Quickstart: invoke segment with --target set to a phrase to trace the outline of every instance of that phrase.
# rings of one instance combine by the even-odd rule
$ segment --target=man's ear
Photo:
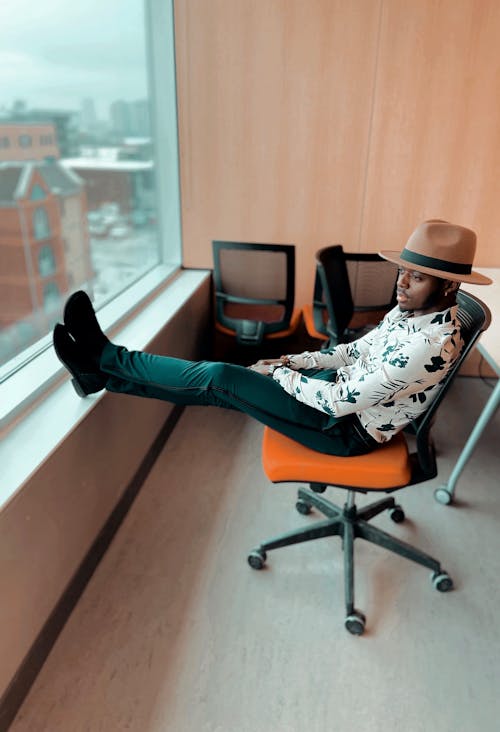
[[[460,284],[459,282],[448,280],[445,281],[444,289],[444,293],[447,295],[457,292],[459,288]]]

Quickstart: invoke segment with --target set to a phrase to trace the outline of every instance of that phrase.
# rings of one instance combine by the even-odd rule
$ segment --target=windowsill
[[[30,476],[77,426],[104,396],[104,392],[81,399],[77,398],[67,373],[58,360],[52,348],[48,347],[41,355],[23,368],[32,370],[32,374],[26,374],[13,385],[15,375],[0,387],[1,418],[10,419],[16,414],[22,395],[40,397],[40,391],[53,389],[13,426],[0,443],[0,461],[2,476],[0,487],[0,510],[7,504]],[[147,301],[152,291],[163,283],[168,273],[165,267],[159,267],[99,312],[99,320],[104,330],[112,333],[114,340],[123,341],[131,349],[138,350],[143,349],[175,314],[207,277],[207,270],[181,270],[174,279],[137,314],[117,331],[111,327],[119,321],[123,324],[137,307],[138,300]],[[143,289],[142,298],[137,288],[141,283]],[[31,377],[31,392],[28,392]],[[9,392],[4,388],[9,383]]]
[[[48,334],[27,352],[32,349],[37,355],[25,363],[0,385],[0,433],[9,427],[13,421],[39,399],[43,398],[48,389],[59,380],[64,371],[52,348],[52,334]],[[177,266],[160,265],[156,267],[98,311],[99,320],[104,330],[114,332],[134,311],[138,310],[149,297],[170,278],[180,271]]]

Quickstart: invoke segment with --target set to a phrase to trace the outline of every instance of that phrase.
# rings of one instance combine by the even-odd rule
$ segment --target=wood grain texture
[[[212,238],[297,244],[297,304],[311,301],[315,250],[338,241],[351,251],[375,251],[381,247],[401,247],[417,223],[425,217],[448,218],[478,230],[478,265],[500,266],[499,228],[500,108],[498,85],[500,70],[500,4],[495,0],[352,0],[347,3],[340,0],[176,0],[175,7],[184,264],[189,267],[210,266]]]
[[[500,249],[498,245],[500,181],[500,56],[498,40],[500,36],[500,4],[495,0],[446,0],[442,2],[403,0],[384,0],[367,180],[367,189],[361,238],[365,246],[397,248],[404,243],[418,221],[436,217],[454,221],[475,229],[478,235],[477,265],[491,266],[500,264]]]
[[[177,2],[176,18],[184,262],[186,266],[211,266],[210,242],[214,238],[298,244],[298,282],[312,279],[314,263],[309,253],[338,240],[357,242],[360,210],[363,198],[380,2],[343,3],[339,0],[251,2],[220,0],[213,2]]]

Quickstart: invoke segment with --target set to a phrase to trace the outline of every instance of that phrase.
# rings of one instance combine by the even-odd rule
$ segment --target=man
[[[64,322],[54,328],[54,347],[59,358],[72,375],[75,388],[81,397],[104,389],[115,392],[160,399],[183,405],[207,405],[239,410],[308,447],[329,454],[345,456],[367,453],[389,439],[425,410],[438,393],[441,381],[458,357],[463,346],[457,314],[456,295],[460,282],[488,285],[491,280],[471,270],[477,241],[473,231],[441,220],[431,220],[420,224],[412,234],[402,252],[382,251],[381,256],[398,264],[397,304],[373,331],[352,343],[341,344],[330,350],[285,356],[275,360],[263,360],[248,368],[232,364],[212,362],[193,362],[128,350],[109,341],[100,329],[88,296],[80,291],[70,297],[65,307]]]

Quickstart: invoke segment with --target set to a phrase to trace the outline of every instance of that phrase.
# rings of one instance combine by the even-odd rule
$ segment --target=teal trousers
[[[284,391],[278,383],[269,377],[235,364],[205,361],[195,362],[130,350],[110,343],[105,346],[99,367],[107,377],[106,389],[113,392],[163,400],[180,405],[193,405],[214,406],[244,412],[264,424],[306,446],[323,453],[342,456],[361,454],[371,451],[378,444],[363,429],[355,415],[336,419],[298,401]],[[333,372],[307,370],[307,375],[324,379],[335,376]]]

